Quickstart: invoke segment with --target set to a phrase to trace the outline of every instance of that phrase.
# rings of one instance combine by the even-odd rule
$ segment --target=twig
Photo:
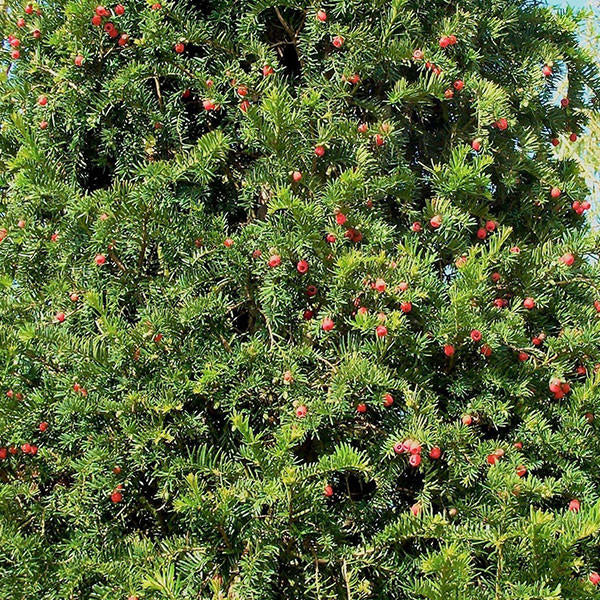
[[[347,560],[343,559],[342,566],[342,574],[345,582],[347,595],[348,600],[351,600],[351,591],[349,582],[347,574],[347,568],[346,561]]]
[[[155,86],[157,94],[159,105],[160,110],[162,111],[164,107],[161,91],[160,87],[160,83],[158,78],[156,74],[155,74],[153,78],[155,83]]]
[[[51,74],[55,77],[60,81],[65,83],[74,89],[79,92],[80,90],[78,86],[74,83],[68,79],[60,78],[60,74],[50,68],[40,64],[35,65],[42,70],[47,72]]]
[[[111,258],[122,272],[127,273],[128,271],[127,269],[121,261],[116,254],[113,249],[109,249],[108,253]]]

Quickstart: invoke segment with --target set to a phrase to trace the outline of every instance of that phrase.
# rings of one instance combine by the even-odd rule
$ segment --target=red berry
[[[106,260],[106,259],[105,255],[101,254],[97,254],[95,257],[95,263],[99,266],[105,264]]]
[[[482,240],[486,238],[487,236],[487,230],[484,228],[479,228],[477,232],[477,237]]]
[[[304,311],[303,316],[304,320],[309,320],[313,318],[314,314],[312,310],[308,309]]]
[[[32,14],[34,10],[32,5],[31,4],[27,4],[24,10],[25,13],[28,14]]]
[[[325,149],[323,145],[317,145],[315,148],[315,153],[318,157],[322,157],[325,153]]]
[[[303,405],[302,405],[298,407],[297,406],[296,413],[297,418],[302,418],[306,417],[307,413],[307,407]]]
[[[412,311],[412,303],[407,301],[408,302],[405,302],[401,303],[400,307],[403,313],[408,313]]]
[[[446,99],[450,99],[454,97],[454,91],[450,88],[446,90],[445,89],[444,96]]]
[[[8,452],[7,448],[3,447],[1,447],[0,450],[0,460],[3,460],[7,458],[7,454]]]
[[[336,223],[339,225],[343,225],[346,223],[347,219],[347,218],[343,213],[339,212],[336,215]]]
[[[358,125],[358,132],[362,134],[366,133],[368,130],[368,126],[366,123],[362,123]]]
[[[487,456],[487,462],[491,465],[497,464],[496,463],[498,459],[498,458],[495,454],[491,454]]]
[[[579,500],[575,499],[572,499],[569,504],[569,508],[568,506],[569,511],[577,513],[580,509],[580,504]]]
[[[561,143],[560,142],[558,138],[552,138],[551,141],[552,145],[556,147],[557,146]]]
[[[482,339],[482,335],[480,331],[476,329],[474,329],[470,332],[470,336],[473,341],[476,342],[480,341]]]
[[[555,377],[550,380],[549,385],[550,392],[557,393],[561,391],[561,381],[557,378]]]
[[[64,312],[57,312],[55,316],[56,321],[57,321],[60,323],[64,322],[66,317]]]
[[[41,422],[39,425],[39,429],[41,432],[45,432],[48,428],[49,424],[46,422]]]
[[[335,325],[335,324],[331,318],[327,317],[323,319],[322,324],[322,329],[325,331],[330,331],[334,329]]]
[[[111,494],[110,498],[113,503],[120,503],[123,499],[122,493],[117,491],[116,491]]]
[[[356,411],[359,413],[366,413],[367,409],[367,407],[365,403],[359,403],[356,408]]]
[[[174,49],[176,53],[180,54],[184,52],[185,50],[185,46],[183,43],[179,42],[175,44]]]
[[[455,353],[455,348],[453,345],[449,344],[448,344],[444,346],[444,352],[447,357],[452,357]]]
[[[316,296],[316,295],[318,291],[315,285],[309,285],[308,287],[307,285],[306,292],[307,296],[312,297]]]
[[[545,77],[547,77],[551,75],[552,74],[552,70],[550,66],[546,65],[542,68],[542,72]]]
[[[490,220],[486,221],[485,227],[488,232],[492,232],[495,231],[496,227],[496,223],[494,221]]]
[[[416,468],[421,464],[422,458],[420,454],[411,454],[410,458],[409,459],[409,464],[414,468]]]
[[[479,152],[481,149],[481,141],[477,139],[476,139],[471,142],[471,146],[474,151]]]
[[[37,101],[38,105],[42,106],[46,106],[48,101],[47,97],[43,95],[42,95],[40,96],[39,96]]]
[[[387,336],[388,332],[387,327],[383,325],[379,325],[376,329],[376,335],[379,337],[383,337]]]
[[[74,59],[74,64],[77,66],[81,66],[83,63],[84,57],[81,55],[77,55]]]
[[[523,351],[521,351],[520,353],[519,351],[518,357],[519,361],[524,362],[528,360],[530,355]]]
[[[48,125],[48,122],[44,120],[42,120],[39,125],[40,129],[44,130],[47,129]]]
[[[119,4],[115,6],[114,10],[116,15],[123,15],[125,11],[125,7],[123,5]]]
[[[441,450],[438,446],[431,448],[431,449],[429,453],[429,457],[434,460],[436,460],[440,458],[441,454]]]
[[[298,171],[294,171],[292,174],[292,177],[293,181],[297,183],[298,182],[302,179],[302,173]]]
[[[420,503],[416,503],[412,505],[410,510],[413,515],[413,516],[417,516],[421,513],[422,509],[422,505]]]
[[[343,45],[345,40],[344,39],[342,36],[336,35],[333,39],[332,41],[333,45],[337,48],[341,48]]]
[[[489,345],[485,344],[483,344],[480,350],[483,356],[488,357],[492,354],[492,349]]]
[[[380,278],[377,278],[374,284],[374,290],[375,288],[378,292],[382,293],[386,290],[387,286],[387,285],[384,279]]]
[[[461,91],[464,87],[464,83],[462,80],[458,80],[453,83],[453,86],[456,91]]]
[[[327,484],[329,485],[326,485],[323,492],[325,497],[329,497],[333,496],[334,491],[331,485]]]
[[[575,133],[571,133],[569,137],[569,140],[572,142],[576,142],[578,138],[577,134]]]
[[[100,16],[96,15],[94,15],[91,20],[92,25],[99,27],[102,23],[102,19]]]
[[[519,477],[523,477],[526,475],[527,471],[526,467],[524,465],[520,465],[516,467],[516,472]]]
[[[575,263],[575,258],[573,254],[571,253],[566,253],[560,257],[559,261],[567,266],[571,266]]]
[[[413,59],[416,60],[421,60],[424,58],[424,54],[422,50],[418,49],[417,49],[413,51]]]
[[[118,45],[121,46],[126,46],[129,41],[129,35],[127,34],[122,34],[119,39],[118,41]]]
[[[508,124],[507,119],[503,118],[501,118],[496,122],[496,126],[497,126],[499,130],[503,131],[507,129],[508,128]]]
[[[297,269],[300,274],[305,274],[309,269],[309,265],[307,261],[305,260],[300,260],[297,264]]]
[[[239,107],[242,112],[246,113],[250,107],[250,102],[247,100],[243,100],[240,104],[240,106]]]
[[[375,142],[377,146],[382,146],[384,143],[384,139],[380,134],[376,134],[374,137]]]
[[[569,106],[570,102],[569,98],[565,98],[562,98],[560,102],[561,106],[561,107],[565,108]]]
[[[440,215],[434,215],[430,220],[430,224],[432,228],[436,229],[440,227],[442,223],[442,216]]]
[[[281,259],[279,255],[273,254],[269,259],[268,263],[269,267],[273,268],[279,266],[281,262]]]
[[[560,197],[561,193],[561,191],[559,188],[555,187],[554,186],[551,190],[550,194],[552,198],[556,199]]]
[[[208,111],[217,109],[216,108],[216,106],[212,99],[204,99],[202,105],[203,103],[203,108]]]
[[[589,580],[592,585],[597,586],[600,582],[600,575],[596,572],[591,572],[589,576]]]
[[[21,447],[22,452],[26,454],[30,453],[31,449],[31,445],[28,443],[23,443]]]
[[[385,393],[383,396],[383,404],[385,407],[389,407],[394,403],[394,399],[392,395],[389,393]]]
[[[445,36],[443,36],[439,41],[439,45],[441,48],[445,48],[450,45],[450,41],[449,37]]]
[[[233,239],[229,238],[226,238],[223,243],[224,243],[225,247],[229,248],[234,244]]]
[[[407,450],[404,442],[397,442],[394,446],[393,448],[395,453],[398,454],[404,453]]]
[[[269,65],[264,65],[262,68],[262,72],[264,77],[267,77],[273,74],[274,72],[273,68]]]
[[[534,308],[536,305],[535,301],[533,298],[529,297],[523,301],[523,305],[526,309],[530,310]]]

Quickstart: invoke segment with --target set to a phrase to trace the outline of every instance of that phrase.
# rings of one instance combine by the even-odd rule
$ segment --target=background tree
[[[558,13],[536,0],[328,0],[320,4],[298,0],[215,0],[150,3],[136,0],[105,8],[87,0],[49,0],[28,4],[8,0],[0,18],[4,41],[0,145],[0,379],[5,396],[0,405],[0,597],[30,599],[293,599],[570,600],[599,597],[599,485],[600,285],[597,236],[587,223],[588,192],[579,163],[555,156],[555,144],[570,145],[584,133],[600,87],[597,65],[577,39],[581,18],[571,11]],[[566,76],[569,90],[557,99],[556,88]]]
[[[590,198],[595,199],[600,198],[600,153],[598,149],[600,142],[600,118],[597,110],[590,110],[589,115],[589,120],[586,130],[586,134],[580,138],[576,144],[565,144],[557,146],[557,152],[560,157],[578,160],[590,191]],[[591,54],[596,64],[600,64],[600,4],[595,0],[589,0],[587,9],[588,15],[581,29],[582,44]],[[593,223],[597,223],[598,217],[598,207],[596,202],[591,212]],[[569,82],[565,80],[559,87],[558,92],[564,94]]]

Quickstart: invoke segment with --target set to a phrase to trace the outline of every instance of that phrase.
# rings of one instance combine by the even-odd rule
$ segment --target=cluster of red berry
[[[94,15],[91,20],[92,25],[99,27],[102,25],[105,32],[109,37],[114,39],[118,37],[118,46],[125,46],[129,41],[129,35],[125,33],[120,34],[115,24],[111,22],[108,18],[122,16],[125,12],[125,7],[121,4],[117,4],[114,8],[112,13],[103,6],[100,5],[96,7]],[[81,64],[82,60],[78,61],[79,55],[75,60],[75,64]]]

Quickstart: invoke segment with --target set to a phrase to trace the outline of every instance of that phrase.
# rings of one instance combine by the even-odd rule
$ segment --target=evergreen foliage
[[[156,3],[134,0],[103,9],[90,0],[3,1],[0,19],[3,37],[0,119],[0,598],[15,600],[277,600],[575,600],[599,597],[600,565],[600,281],[597,235],[586,220],[587,188],[577,161],[556,158],[554,146],[582,136],[600,92],[600,74],[589,51],[577,44],[581,14],[554,10],[537,0],[183,0]],[[561,103],[554,91],[567,76],[569,93]]]

